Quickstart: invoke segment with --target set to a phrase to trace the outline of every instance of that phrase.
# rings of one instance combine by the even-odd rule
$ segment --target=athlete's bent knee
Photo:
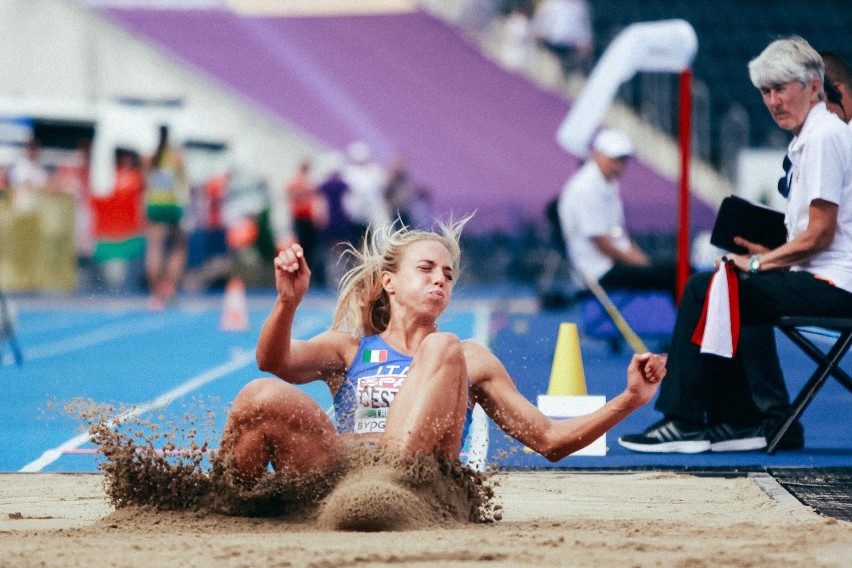
[[[232,412],[257,414],[262,413],[281,406],[287,400],[289,391],[299,390],[279,379],[266,377],[255,379],[247,384],[238,394],[232,405]]]
[[[463,349],[461,340],[455,334],[443,332],[436,332],[427,336],[423,341],[418,349],[418,355],[427,357],[434,356],[438,357],[444,361],[451,361],[457,359],[463,359]]]

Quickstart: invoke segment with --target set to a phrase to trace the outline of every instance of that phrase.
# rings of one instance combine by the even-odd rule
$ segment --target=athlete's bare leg
[[[455,335],[447,333],[432,333],[424,340],[414,355],[409,372],[403,385],[394,399],[388,414],[382,445],[388,449],[406,454],[435,451],[446,456],[458,457],[468,400],[468,382],[467,371],[461,342]]]
[[[234,401],[224,431],[221,451],[232,459],[239,480],[248,486],[252,485],[263,475],[270,463],[276,471],[291,473],[295,475],[314,475],[330,471],[336,463],[341,451],[340,439],[331,421],[323,410],[311,397],[292,385],[276,378],[261,378],[253,381],[243,388]]]
[[[165,300],[169,300],[175,293],[179,286],[186,265],[188,254],[188,246],[187,237],[181,226],[177,226],[172,229],[172,237],[171,248],[166,262],[165,273]]]
[[[168,228],[165,224],[153,222],[149,222],[146,231],[146,238],[145,261],[146,275],[150,294],[155,295],[163,275],[163,264]]]

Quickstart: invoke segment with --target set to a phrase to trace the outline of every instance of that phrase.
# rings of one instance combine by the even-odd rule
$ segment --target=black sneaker
[[[699,453],[708,451],[711,447],[710,441],[705,436],[706,429],[702,426],[695,427],[684,422],[672,419],[666,418],[648,428],[641,434],[632,434],[623,436],[618,439],[620,445],[632,451],[655,453]]]
[[[767,440],[762,426],[740,428],[736,428],[726,423],[720,423],[707,428],[707,438],[710,443],[710,448],[712,452],[746,451],[759,450],[767,447]]]

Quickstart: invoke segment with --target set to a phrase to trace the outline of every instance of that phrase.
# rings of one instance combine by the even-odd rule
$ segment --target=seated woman
[[[790,403],[776,349],[773,323],[781,316],[852,317],[852,137],[847,126],[825,107],[823,85],[824,65],[821,56],[801,37],[776,40],[749,64],[750,77],[777,125],[794,135],[787,152],[790,166],[780,188],[787,201],[786,214],[787,242],[773,250],[738,237],[735,242],[748,250],[748,254],[729,254],[721,259],[735,264],[737,271],[739,315],[742,327],[733,359],[704,355],[691,339],[701,316],[712,273],[697,274],[688,281],[680,302],[668,362],[669,375],[655,406],[665,417],[641,433],[623,436],[618,442],[631,450],[643,452],[671,452],[738,451],[762,449],[790,412]],[[779,449],[800,449],[804,444],[804,432],[799,422],[780,440]]]
[[[403,456],[427,453],[457,459],[469,410],[477,402],[503,431],[554,462],[588,445],[654,396],[666,371],[662,357],[650,353],[634,356],[628,367],[626,389],[593,414],[566,420],[551,420],[520,394],[502,363],[485,347],[439,330],[436,322],[449,304],[460,261],[459,235],[467,219],[450,225],[440,224],[441,234],[386,225],[375,230],[364,243],[362,252],[351,250],[359,262],[344,278],[332,328],[308,340],[293,340],[292,329],[297,307],[308,289],[310,272],[298,243],[283,249],[274,261],[278,298],[262,329],[257,348],[258,367],[279,377],[259,378],[245,386],[234,400],[223,437],[222,449],[243,485],[252,486],[272,464],[275,470],[296,475],[322,475],[334,467],[347,445],[365,443]],[[294,386],[315,381],[325,381],[334,397],[336,425],[313,399]]]

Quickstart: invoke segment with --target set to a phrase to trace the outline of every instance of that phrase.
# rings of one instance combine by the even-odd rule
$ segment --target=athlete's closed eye
[[[439,265],[438,263],[430,261],[424,260],[419,262],[416,266],[417,270],[421,271],[425,273],[429,273],[436,269]],[[448,266],[442,266],[441,269],[446,280],[451,282],[454,278],[452,267]]]

